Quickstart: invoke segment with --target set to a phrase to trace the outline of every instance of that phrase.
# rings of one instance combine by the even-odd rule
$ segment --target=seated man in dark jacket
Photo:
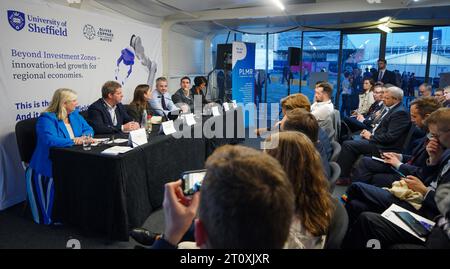
[[[448,185],[450,181],[450,152],[448,148],[450,147],[450,108],[442,108],[430,115],[427,122],[430,132],[433,136],[427,146],[427,150],[429,154],[428,164],[424,170],[424,175],[429,174],[434,174],[433,179],[426,189],[418,182],[414,183],[408,183],[409,187],[421,192],[425,192],[425,196],[420,210],[412,210],[403,204],[395,203],[426,218],[436,220],[436,225],[429,235],[425,243],[390,222],[377,213],[382,213],[385,209],[380,209],[373,212],[368,212],[361,214],[347,236],[344,245],[348,248],[364,248],[370,238],[378,240],[382,248],[389,247],[396,244],[415,244],[424,246],[430,248],[450,248],[450,228],[449,221],[450,215],[448,206],[449,196]],[[447,203],[447,206],[442,206],[442,203]]]
[[[352,117],[344,117],[344,121],[349,128],[351,133],[365,129],[371,130],[373,128],[373,124],[377,124],[381,116],[381,112],[384,108],[383,99],[384,87],[380,85],[376,85],[373,90],[373,94],[375,102],[370,106],[369,110],[366,115],[360,114],[356,115]]]
[[[386,111],[381,116],[381,121],[372,131],[364,130],[360,133],[361,139],[359,140],[353,140],[345,141],[342,146],[342,151],[338,160],[338,163],[342,169],[341,176],[348,179],[353,165],[360,155],[379,155],[379,150],[387,151],[400,152],[404,142],[404,138],[410,128],[411,124],[408,112],[406,110],[402,105],[403,90],[397,87],[390,87],[385,90],[383,101],[386,107]],[[349,183],[341,181],[344,184]]]
[[[171,98],[174,104],[182,110],[184,105],[185,106],[189,107],[190,111],[194,113],[194,95],[191,91],[191,89],[190,85],[191,81],[189,77],[186,76],[180,79],[180,86],[181,88],[179,89],[173,94]]]
[[[139,123],[133,121],[133,120],[127,113],[125,107],[120,103],[123,97],[121,85],[117,82],[113,81],[107,81],[102,87],[102,97],[88,107],[88,121],[93,128],[96,134],[110,134],[122,132],[127,132],[139,129],[140,127]]]
[[[297,108],[286,112],[285,116],[281,122],[281,131],[296,131],[301,132],[307,135],[314,144],[316,148],[320,155],[326,178],[327,177],[328,179],[331,173],[328,159],[328,155],[325,148],[323,147],[322,143],[319,139],[319,127],[318,123],[316,119],[312,114],[301,108]]]
[[[434,200],[435,191],[438,185],[450,182],[450,149],[446,150],[450,145],[450,109],[443,110],[439,109],[431,114],[426,122],[429,128],[432,137],[426,147],[429,157],[426,164],[418,178],[407,174],[407,178],[402,178],[406,183],[409,189],[423,195],[423,200],[418,210],[408,202],[401,200],[386,190],[370,185],[363,183],[355,183],[350,186],[347,191],[347,197],[346,208],[349,215],[350,221],[355,220],[363,212],[367,211],[381,213],[393,203],[419,214],[427,218],[432,219],[439,213]]]
[[[352,182],[362,182],[374,185],[380,187],[390,187],[393,181],[397,181],[399,177],[395,170],[397,170],[406,175],[419,176],[421,168],[425,166],[428,155],[426,148],[426,146],[429,140],[425,135],[420,141],[413,151],[411,155],[401,154],[390,152],[385,152],[383,156],[385,163],[375,160],[370,157],[364,157],[359,163],[355,170],[355,172],[352,176]],[[422,130],[426,133],[428,130],[424,123],[427,117],[433,112],[440,108],[441,104],[433,97],[423,97],[415,100],[411,103],[410,114],[412,123]]]

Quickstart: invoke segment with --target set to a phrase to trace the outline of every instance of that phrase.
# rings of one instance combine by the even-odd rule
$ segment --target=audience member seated
[[[381,118],[380,122],[371,132],[365,129],[360,134],[361,139],[357,140],[351,140],[345,141],[342,145],[342,150],[337,162],[341,168],[341,175],[342,179],[338,180],[337,184],[344,185],[349,184],[349,178],[352,167],[360,155],[372,155],[379,156],[379,150],[387,151],[400,152],[404,142],[404,138],[408,132],[411,124],[408,113],[402,105],[403,90],[397,87],[391,87],[384,90],[384,104],[387,108]]]
[[[286,97],[281,100],[281,105],[283,117],[285,117],[286,113],[294,109],[299,108],[303,109],[310,113],[311,109],[311,105],[308,98],[304,95],[300,93],[296,93]],[[319,140],[317,145],[318,151],[326,153],[328,161],[332,155],[332,148],[330,139],[327,134],[323,129],[319,127],[319,134],[318,136]],[[274,125],[276,126],[269,128],[260,128],[256,130],[256,134],[260,135],[271,130],[273,128],[280,128],[281,120]]]
[[[140,125],[131,118],[126,111],[126,108],[121,103],[123,97],[121,85],[117,82],[113,81],[107,81],[102,87],[102,97],[88,107],[88,116],[89,122],[92,126],[96,134],[112,134],[122,132],[128,132],[139,129]]]
[[[382,115],[385,108],[383,101],[384,87],[380,85],[376,85],[373,90],[373,94],[375,102],[371,105],[366,115],[361,114],[357,114],[351,117],[344,118],[344,122],[348,127],[350,132],[340,135],[345,136],[343,140],[351,139],[352,134],[363,129],[372,130],[374,126],[378,124],[381,119],[381,115]],[[346,130],[341,130],[342,133]]]
[[[172,96],[172,100],[175,105],[179,108],[187,111],[188,109],[184,107],[189,107],[189,111],[194,112],[194,96],[190,86],[191,82],[190,78],[186,76],[180,79],[180,86],[181,88],[176,91]]]
[[[381,187],[390,187],[394,181],[396,181],[400,178],[395,170],[407,175],[419,176],[421,168],[426,166],[426,161],[428,158],[428,154],[426,150],[426,146],[429,140],[427,135],[419,140],[420,141],[414,150],[412,151],[412,155],[408,155],[391,152],[384,152],[383,155],[384,163],[374,160],[370,157],[364,157],[359,163],[352,178],[352,182],[362,182]],[[410,112],[411,120],[418,128],[423,129],[426,133],[428,130],[424,123],[424,122],[429,115],[441,107],[440,103],[434,97],[422,97],[415,100],[411,103]]]
[[[26,172],[26,182],[28,199],[33,218],[36,223],[49,225],[53,223],[52,215],[54,192],[54,184],[52,174],[52,163],[49,157],[50,148],[57,147],[68,147],[82,144],[83,140],[82,135],[87,134],[93,136],[94,131],[76,109],[78,105],[76,92],[65,88],[56,90],[50,103],[48,108],[39,116],[36,126],[37,144],[31,159],[30,165]]]
[[[129,105],[127,111],[130,117],[136,122],[143,123],[143,115],[145,110],[147,115],[153,115],[154,113],[151,108],[149,104],[149,100],[151,99],[152,95],[152,91],[149,85],[145,84],[141,84],[136,87],[134,92],[134,96],[132,101]]]
[[[307,135],[310,140],[314,143],[316,149],[320,155],[321,160],[324,172],[326,177],[329,178],[331,172],[330,171],[329,160],[328,153],[322,143],[318,138],[319,128],[316,118],[312,114],[301,108],[296,108],[287,112],[281,123],[281,131],[298,131],[303,133]]]
[[[387,248],[401,243],[405,248],[408,244],[413,244],[428,248],[449,248],[450,244],[449,216],[450,218],[449,208],[450,156],[450,152],[448,148],[450,147],[450,108],[442,108],[428,116],[426,123],[433,137],[427,147],[430,158],[424,171],[424,175],[431,174],[432,182],[426,186],[414,178],[407,178],[408,187],[424,194],[424,199],[419,210],[417,210],[404,201],[390,201],[389,205],[378,204],[376,210],[370,210],[367,207],[365,211],[372,211],[361,214],[347,235],[344,246],[347,248],[364,248],[369,239],[374,239],[379,240],[382,248]],[[380,214],[386,206],[390,206],[391,202],[393,202],[428,219],[436,221],[436,225],[428,236],[425,242],[418,239],[389,221],[385,219]],[[381,201],[379,196],[376,201]],[[373,205],[371,209],[376,209]]]
[[[426,122],[432,137],[426,147],[429,157],[426,165],[418,177],[409,175],[405,178],[401,178],[401,183],[407,185],[408,189],[414,192],[409,196],[415,199],[408,200],[402,200],[387,190],[363,183],[354,183],[347,189],[346,207],[350,220],[355,220],[363,212],[367,211],[381,213],[393,203],[419,214],[427,218],[431,219],[437,215],[438,211],[434,202],[434,195],[437,186],[450,181],[450,175],[449,171],[450,149],[447,149],[450,144],[450,113],[450,109],[440,109],[434,112],[427,118]]]
[[[280,162],[288,176],[293,188],[295,197],[295,212],[290,229],[289,236],[284,248],[307,249],[322,249],[324,246],[329,227],[335,210],[334,202],[329,191],[329,185],[325,177],[318,153],[310,139],[303,133],[292,131],[277,133],[266,139],[266,142],[271,146],[264,151]],[[272,147],[271,143],[275,143]]]
[[[444,103],[446,99],[445,100],[444,88],[439,88],[435,90],[434,97],[442,104]]]
[[[331,100],[332,94],[332,85],[326,82],[323,82],[316,85],[314,98],[315,102],[311,106],[311,112],[316,118],[318,122],[320,127],[324,129],[327,133],[329,137],[333,136],[334,132],[335,132],[333,124],[334,110],[334,106]]]
[[[373,91],[375,86],[375,82],[371,79],[365,79],[363,82],[363,93],[359,94],[359,102],[358,109],[352,114],[356,116],[359,115],[367,115],[373,103],[375,102],[374,95]]]
[[[206,174],[201,187],[201,195],[197,191],[190,200],[182,194],[182,180],[166,184],[163,204],[165,220],[165,227],[163,236],[154,243],[153,249],[175,248],[191,225],[198,212],[198,218],[195,222],[195,238],[197,246],[202,248],[235,249],[271,249],[282,248],[287,240],[294,212],[294,196],[290,182],[278,161],[267,154],[247,147],[226,145],[216,150],[206,161]],[[254,225],[256,219],[258,224]]]
[[[432,95],[432,86],[427,83],[422,83],[419,87],[419,95],[422,96],[427,97],[431,97]]]
[[[450,86],[448,86],[444,88],[444,92],[445,100],[443,103],[443,107],[450,107]]]
[[[152,97],[149,103],[154,112],[159,115],[167,119],[170,113],[175,111],[179,111],[178,107],[173,103],[171,96],[168,92],[168,83],[166,77],[160,77],[156,79],[156,90],[152,90]]]

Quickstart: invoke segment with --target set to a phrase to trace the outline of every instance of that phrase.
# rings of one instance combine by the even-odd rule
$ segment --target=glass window
[[[429,32],[415,32],[395,33],[387,33],[386,54],[387,70],[394,71],[396,78],[396,84],[403,89],[405,96],[413,97],[418,95],[418,86],[425,81],[427,59],[427,55]]]
[[[440,73],[450,73],[450,26],[446,27],[435,27],[433,32],[432,47],[432,52],[430,66],[430,79],[429,81],[433,83],[433,88],[443,87],[448,86],[444,84],[440,85]]]
[[[290,65],[289,60],[289,48],[301,48],[301,31],[291,31],[282,33],[274,34],[269,35],[269,61],[267,81],[267,103],[277,103],[284,97],[291,93],[298,92],[300,83],[299,76],[300,67],[299,64],[295,65]],[[293,53],[293,57],[297,56],[296,62],[300,63],[300,54],[294,55]]]
[[[359,95],[362,91],[363,79],[368,78],[373,78],[374,69],[377,66],[375,64],[379,57],[381,36],[378,32],[373,34],[344,34],[343,39],[342,64],[340,84],[340,103],[339,101],[341,115],[349,115],[351,110],[357,109],[359,101]]]
[[[304,32],[303,46],[301,90],[302,93],[308,96],[311,102],[313,101],[315,83],[318,81],[328,81],[334,86],[333,95],[335,97],[336,91],[338,68],[338,64],[340,35],[340,31],[331,31],[329,32]]]

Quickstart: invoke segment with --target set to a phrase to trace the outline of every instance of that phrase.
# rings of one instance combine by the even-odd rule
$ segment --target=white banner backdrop
[[[25,186],[24,173],[18,151],[14,130],[17,121],[38,116],[48,105],[55,90],[62,87],[74,89],[77,93],[81,111],[101,96],[101,85],[108,80],[117,80],[123,84],[124,96],[123,104],[131,101],[134,89],[139,84],[146,83],[153,84],[154,78],[162,72],[162,63],[161,30],[129,20],[125,20],[57,5],[28,0],[21,1],[4,0],[0,2],[0,85],[0,105],[2,113],[0,119],[0,211],[25,199]],[[76,170],[76,164],[72,165]]]

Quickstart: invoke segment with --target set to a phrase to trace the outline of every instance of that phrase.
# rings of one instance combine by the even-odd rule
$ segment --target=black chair
[[[37,142],[36,128],[37,118],[32,118],[17,122],[15,127],[15,131],[18,148],[21,159],[25,170],[31,160],[34,150],[36,146]]]
[[[331,145],[333,149],[332,156],[331,156],[329,161],[333,162],[337,162],[337,161],[342,149],[340,144],[336,141],[331,141]]]
[[[37,118],[32,118],[17,122],[15,127],[15,131],[18,148],[24,170],[28,168],[30,162],[37,143],[37,139],[36,128]],[[26,198],[23,208],[22,214],[25,216],[27,211],[28,205],[28,201]]]
[[[347,213],[345,207],[336,199],[336,208],[332,220],[327,236],[326,241],[324,247],[326,249],[340,249],[347,231],[348,227],[348,222],[349,222]]]
[[[341,169],[338,163],[334,162],[329,162],[331,173],[330,178],[329,176],[330,190],[331,194],[333,192],[336,185],[336,182],[338,178],[339,178],[341,173]]]

